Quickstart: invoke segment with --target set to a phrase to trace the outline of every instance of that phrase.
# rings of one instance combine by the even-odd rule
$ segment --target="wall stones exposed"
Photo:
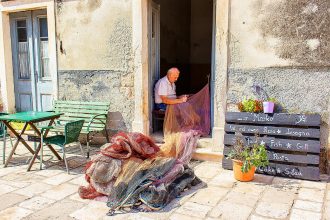
[[[110,105],[108,129],[113,130],[131,130],[131,122],[133,119],[134,99],[133,92],[133,87],[122,85],[121,72],[107,71],[78,71],[59,71],[59,79],[60,83],[59,88],[59,99],[66,100],[96,101],[110,101]]]

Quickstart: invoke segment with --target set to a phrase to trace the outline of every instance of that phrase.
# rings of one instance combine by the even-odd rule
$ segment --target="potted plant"
[[[274,113],[274,108],[276,101],[274,98],[269,98],[268,100],[263,102],[263,109],[264,113]]]
[[[236,136],[236,143],[231,151],[227,157],[228,159],[232,159],[233,163],[233,167],[234,175],[235,179],[242,181],[249,181],[253,180],[255,171],[257,167],[267,166],[269,163],[266,148],[264,144],[258,142],[258,137],[254,143],[249,142],[247,145],[243,140],[243,136],[240,134]]]
[[[243,100],[242,102],[238,103],[238,109],[242,112],[248,112],[257,113],[262,112],[263,108],[262,107],[262,103],[261,101],[250,98],[250,99]]]

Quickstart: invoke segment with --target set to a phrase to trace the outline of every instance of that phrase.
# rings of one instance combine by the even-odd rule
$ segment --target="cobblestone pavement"
[[[256,175],[254,181],[246,183],[234,181],[232,171],[222,169],[220,163],[210,162],[195,163],[195,172],[207,185],[207,187],[191,189],[185,192],[183,196],[172,201],[163,211],[155,212],[119,214],[112,217],[105,216],[108,211],[105,202],[85,200],[79,198],[77,191],[79,185],[86,185],[82,172],[86,159],[80,155],[79,147],[75,146],[68,147],[68,154],[69,164],[71,168],[71,174],[67,175],[63,162],[57,162],[50,152],[45,152],[46,168],[40,171],[38,162],[33,166],[32,171],[26,172],[27,162],[32,155],[24,151],[24,147],[19,145],[19,150],[7,168],[0,167],[0,219],[25,219],[29,220],[36,219],[89,219],[93,220],[120,219],[128,220],[133,219],[176,219],[180,220],[191,219],[249,219],[253,220],[272,219],[310,219],[314,220],[321,219],[330,219],[330,183],[324,182],[316,182],[297,180],[261,175]],[[7,152],[11,149],[8,147]]]

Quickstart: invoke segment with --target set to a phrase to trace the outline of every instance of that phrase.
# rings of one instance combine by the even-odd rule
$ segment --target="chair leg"
[[[5,164],[5,160],[6,148],[6,131],[4,131],[3,136],[3,164]]]
[[[89,140],[90,142],[89,138],[89,134],[87,134],[87,160],[89,157],[90,153],[90,149]]]
[[[65,147],[64,145],[62,149],[63,151],[63,157],[65,164],[67,172],[69,175],[69,170],[67,161],[65,153]]]
[[[84,156],[84,152],[82,146],[80,142],[78,142],[79,144],[82,155],[83,156]]]
[[[11,136],[9,136],[10,141],[11,145],[12,149],[13,147],[13,142]]]
[[[34,151],[36,151],[37,146],[37,142],[35,141],[33,142],[34,146]],[[36,136],[36,132],[34,132],[34,136]]]
[[[155,131],[156,127],[156,122],[154,117],[152,114],[152,131],[155,132],[156,130]]]
[[[108,131],[105,127],[106,138],[108,143],[110,143],[109,134],[108,135]]]
[[[43,160],[43,134],[41,134],[41,138],[40,145],[41,145],[40,152],[40,170],[42,170]]]

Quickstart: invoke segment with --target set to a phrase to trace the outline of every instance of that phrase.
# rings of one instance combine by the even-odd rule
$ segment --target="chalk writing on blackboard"
[[[307,117],[304,115],[299,115],[298,117],[298,121],[296,121],[296,124],[298,124],[302,122],[306,122],[307,121]]]
[[[279,155],[276,153],[272,153],[272,156],[274,160],[287,161],[289,161],[289,158],[287,156],[283,155]]]
[[[265,167],[260,167],[257,169],[261,172],[270,174],[274,175],[277,174],[281,174],[287,176],[292,176],[299,177],[304,176],[298,168],[286,168],[282,169],[278,167],[277,168],[268,166]]]
[[[297,136],[299,137],[306,136],[310,136],[310,134],[307,130],[306,132],[304,131],[296,131],[292,130],[294,129],[288,128],[286,133],[284,134]]]
[[[224,143],[224,155],[227,155],[236,144],[236,132],[242,133],[244,140],[248,145],[253,144],[258,141],[266,146],[268,158],[270,162],[269,166],[258,168],[257,172],[266,174],[289,177],[303,179],[316,180],[320,180],[320,172],[319,168],[320,158],[320,133],[321,117],[317,114],[296,114],[276,113],[272,114],[236,112],[226,112],[226,119]],[[223,167],[227,169],[232,169],[232,160],[223,159]]]

